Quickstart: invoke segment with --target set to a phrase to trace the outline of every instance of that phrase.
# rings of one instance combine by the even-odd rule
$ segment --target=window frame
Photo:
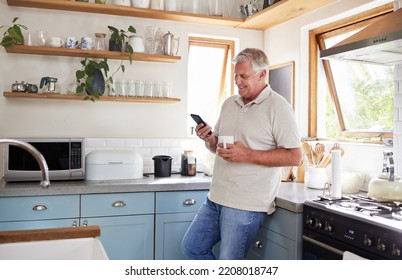
[[[229,91],[230,95],[234,95],[234,68],[231,62],[232,62],[234,58],[235,46],[235,42],[232,40],[230,40],[204,37],[189,36],[188,43],[189,50],[191,46],[199,46],[213,48],[220,48],[226,50],[225,54],[225,58],[222,69],[218,104],[222,104],[224,100],[225,77],[226,77],[228,71],[230,71],[230,89]],[[230,70],[227,69],[228,62],[230,62]]]
[[[346,30],[354,26],[362,25],[366,26],[388,13],[393,11],[393,4],[390,3],[338,21],[313,29],[309,31],[309,89],[308,112],[308,136],[312,138],[317,138],[318,96],[318,74],[319,52],[323,47],[321,41],[320,34],[327,32],[327,33],[331,32],[335,33],[342,29],[342,30]],[[385,132],[359,132],[345,129],[345,124],[343,117],[329,63],[327,60],[321,60],[328,85],[329,90],[337,118],[340,125],[341,135],[345,136],[360,137],[376,137],[389,138],[393,136],[393,133]]]

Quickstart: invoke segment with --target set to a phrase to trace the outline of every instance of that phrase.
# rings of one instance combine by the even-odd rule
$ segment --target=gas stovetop
[[[352,195],[348,196],[344,196],[341,198],[320,197],[314,200],[304,203],[307,205],[335,213],[357,218],[361,220],[365,220],[372,224],[382,225],[402,232],[402,203],[389,201],[379,201],[363,195]]]
[[[378,201],[362,195],[351,195],[336,199],[334,198],[320,197],[316,199],[307,201],[304,204],[303,217],[304,221],[303,232],[303,237],[323,243],[343,251],[349,251],[368,259],[402,259],[402,203],[385,201]]]

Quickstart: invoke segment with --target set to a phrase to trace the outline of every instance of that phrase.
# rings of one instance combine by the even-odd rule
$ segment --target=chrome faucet
[[[42,154],[38,151],[35,147],[28,143],[23,141],[12,139],[0,139],[0,144],[8,144],[16,146],[24,149],[32,155],[38,163],[41,170],[42,178],[40,184],[41,188],[48,188],[50,184],[48,166],[46,161]]]

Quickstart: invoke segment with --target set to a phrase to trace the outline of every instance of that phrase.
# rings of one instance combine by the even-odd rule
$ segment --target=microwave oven
[[[42,154],[46,161],[48,166],[50,180],[81,180],[85,179],[85,166],[84,162],[85,158],[84,149],[85,143],[83,138],[57,138],[53,139],[17,139],[26,142],[32,145]],[[33,156],[25,150],[19,147],[7,143],[4,147],[4,178],[7,182],[30,181],[40,181],[41,177],[41,173],[39,165]]]

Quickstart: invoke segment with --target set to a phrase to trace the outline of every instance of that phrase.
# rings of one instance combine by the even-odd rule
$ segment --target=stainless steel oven
[[[307,201],[304,205],[303,248],[303,259],[339,260],[344,258],[345,252],[350,252],[359,257],[369,259],[389,259],[402,260],[401,252],[402,246],[402,221],[392,216],[392,211],[400,211],[399,206],[379,203],[363,197],[346,197],[336,200],[318,199],[314,201]]]

